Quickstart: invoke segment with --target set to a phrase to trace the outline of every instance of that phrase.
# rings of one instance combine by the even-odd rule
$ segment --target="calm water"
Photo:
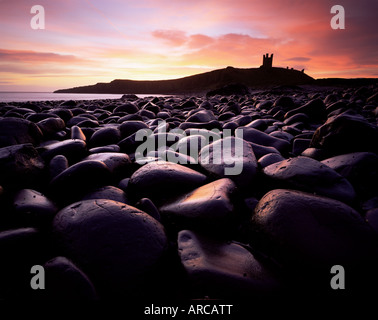
[[[40,92],[0,92],[0,102],[16,102],[39,101],[45,101],[68,100],[88,100],[111,99],[118,99],[122,97],[122,94],[80,94],[62,93]],[[154,96],[166,96],[164,95],[150,95],[138,94],[137,96],[141,98],[145,97]]]

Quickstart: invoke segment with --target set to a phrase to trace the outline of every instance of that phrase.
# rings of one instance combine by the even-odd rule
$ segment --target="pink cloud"
[[[187,40],[188,39],[185,32],[181,30],[156,30],[152,32],[152,35],[157,38],[162,39],[166,41],[170,44],[174,46],[179,46],[184,44]]]
[[[0,49],[0,59],[3,61],[11,61],[26,62],[41,63],[58,62],[69,63],[67,62],[74,63],[80,63],[84,61],[84,60],[77,57],[73,55],[64,55],[55,53],[47,52],[40,52],[21,50],[10,50]]]

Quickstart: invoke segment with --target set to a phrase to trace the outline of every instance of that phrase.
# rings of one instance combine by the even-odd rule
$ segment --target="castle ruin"
[[[263,63],[261,67],[266,68],[272,68],[273,56],[273,54],[271,54],[270,58],[269,56],[268,52],[266,55],[263,55]]]

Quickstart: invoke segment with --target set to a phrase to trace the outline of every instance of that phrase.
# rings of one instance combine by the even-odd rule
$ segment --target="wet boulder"
[[[212,175],[218,178],[229,178],[235,182],[237,186],[242,187],[250,185],[253,181],[253,179],[257,172],[257,163],[255,155],[251,146],[249,143],[242,139],[233,137],[227,137],[202,148],[200,153],[199,162],[204,169]]]
[[[161,201],[165,198],[170,198],[194,189],[204,184],[207,179],[205,175],[194,170],[175,163],[160,161],[155,161],[144,165],[133,174],[130,179],[129,186],[130,191],[138,198],[149,198],[154,201],[155,200]]]
[[[110,298],[149,296],[161,289],[154,283],[158,283],[159,266],[163,259],[168,247],[168,241],[162,224],[142,211],[126,204],[108,200],[85,200],[73,204],[59,211],[53,222],[53,232],[66,257],[70,259],[91,278],[101,298]]]
[[[43,300],[58,300],[79,301],[98,300],[98,296],[93,284],[86,274],[76,266],[73,262],[66,258],[59,256],[48,261],[43,265],[45,272],[47,286],[40,295]]]
[[[229,224],[235,219],[234,212],[234,205],[232,201],[232,197],[236,191],[236,186],[234,182],[227,178],[223,178],[202,186],[171,201],[159,207],[159,210],[162,216],[166,216],[184,228],[196,228],[198,229],[211,227],[220,230]]]
[[[268,192],[259,202],[251,221],[259,240],[251,240],[255,245],[268,254],[273,256],[282,263],[284,267],[292,277],[302,283],[307,282],[307,288],[311,288],[312,284],[324,291],[329,289],[329,276],[332,265],[342,265],[348,272],[349,288],[361,285],[375,285],[371,283],[376,276],[376,262],[377,258],[376,235],[367,222],[354,209],[339,201],[298,191],[279,189]]]
[[[283,188],[294,189],[317,194],[336,199],[348,203],[352,203],[354,200],[356,195],[353,187],[350,182],[334,170],[320,162],[311,158],[299,156],[299,157],[292,158],[271,164],[263,169],[264,174],[268,179],[272,189],[279,188]]]
[[[0,148],[0,185],[12,188],[25,188],[37,186],[44,181],[44,173],[45,163],[32,144],[21,144]]]
[[[361,199],[368,199],[378,194],[378,157],[376,154],[369,152],[356,152],[358,153],[353,153],[337,156],[323,160],[322,163],[328,166],[345,178],[352,184],[356,192]]]
[[[0,119],[0,148],[13,145],[30,143],[34,145],[38,145],[42,139],[43,135],[39,127],[34,123],[28,120],[17,118],[9,117],[7,118]]]
[[[341,115],[329,118],[325,124],[316,129],[312,139],[310,147],[319,148],[324,149],[332,155],[337,155],[356,152],[373,152],[378,154],[378,143],[372,143],[372,141],[378,141],[378,128],[367,122],[363,117],[346,114],[341,114]]]
[[[193,296],[198,297],[207,296],[211,298],[230,298],[250,296],[260,296],[268,293],[270,294],[277,293],[280,285],[274,274],[249,251],[238,243],[219,241],[188,230],[183,230],[178,233],[178,248],[181,262],[187,274]]]

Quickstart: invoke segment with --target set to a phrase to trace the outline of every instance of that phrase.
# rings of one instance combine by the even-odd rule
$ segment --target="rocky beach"
[[[280,86],[253,91],[237,86],[224,88],[208,94],[141,98],[133,94],[126,94],[120,99],[84,101],[79,100],[0,103],[0,299],[73,300],[143,299],[149,300],[238,299],[300,295],[317,295],[328,298],[340,293],[344,282],[341,271],[345,272],[346,295],[361,296],[378,287],[378,85],[350,87]],[[41,266],[45,276],[44,284],[31,270],[33,266]]]

